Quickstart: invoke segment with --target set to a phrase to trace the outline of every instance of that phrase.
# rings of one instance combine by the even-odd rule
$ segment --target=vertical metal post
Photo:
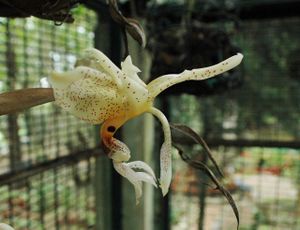
[[[116,175],[112,168],[110,159],[103,157],[96,157],[95,176],[95,190],[96,212],[96,230],[109,230],[116,229],[121,230],[122,217],[121,196],[121,184],[119,175]],[[98,22],[95,31],[95,47],[99,49],[111,58],[114,63],[120,63],[120,52],[121,48],[120,39],[120,32],[107,14],[107,12],[98,12]],[[99,127],[97,127],[97,135],[99,135]]]

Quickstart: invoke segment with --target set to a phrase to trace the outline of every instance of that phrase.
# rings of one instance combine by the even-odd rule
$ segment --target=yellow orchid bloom
[[[160,157],[160,174],[159,185],[164,196],[168,193],[172,175],[171,160],[171,136],[170,127],[168,121],[162,112],[153,107],[153,102],[156,96],[168,87],[181,82],[189,80],[202,80],[207,79],[236,67],[241,61],[244,55],[238,54],[233,56],[213,66],[185,71],[179,74],[171,74],[162,76],[152,81],[147,85],[139,78],[137,74],[140,70],[132,64],[130,55],[121,64],[121,70],[107,57],[97,49],[88,49],[84,53],[82,58],[77,61],[75,69],[64,73],[53,73],[49,80],[54,90],[54,94],[56,102],[59,106],[81,119],[93,124],[99,124],[103,123],[101,129],[101,135],[103,143],[110,151],[108,155],[113,161],[113,165],[116,171],[131,182],[134,186],[136,195],[137,204],[142,194],[142,181],[147,182],[157,186],[156,176],[150,166],[141,161],[137,161],[126,163],[130,158],[130,150],[125,144],[113,137],[115,132],[128,120],[146,112],[153,114],[162,124],[164,135],[164,142],[161,148]],[[136,172],[135,169],[143,170],[143,172]]]

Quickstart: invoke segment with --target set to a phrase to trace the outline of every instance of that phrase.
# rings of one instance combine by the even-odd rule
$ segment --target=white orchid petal
[[[136,172],[136,174],[140,181],[145,181],[143,182],[149,183],[156,187],[157,188],[156,180],[153,177],[148,174],[144,172]]]
[[[130,55],[128,55],[122,63],[121,61],[121,66],[122,70],[124,73],[126,72],[130,72],[137,73],[142,71],[132,63],[132,60]]]
[[[56,104],[57,104],[74,115],[81,119],[93,124],[98,124],[111,117],[115,116],[115,114],[120,114],[126,110],[126,103],[123,98],[123,95],[120,95],[117,86],[112,79],[103,73],[89,67],[78,66],[72,71],[67,72],[57,77],[53,76],[49,78],[50,82],[54,89],[54,95]],[[77,81],[70,81],[74,75]]]
[[[165,140],[161,148],[160,155],[160,180],[159,178],[160,184],[160,188],[161,186],[163,196],[164,196],[168,193],[170,184],[171,182],[172,175],[171,148],[171,133],[169,124],[167,119],[163,113],[157,109],[152,107],[149,111],[151,113],[156,117],[158,118],[161,123],[163,127],[164,137]]]
[[[160,188],[161,186],[163,196],[164,196],[168,193],[171,182],[172,176],[172,170],[171,151],[171,147],[170,143],[168,143],[164,142],[161,148],[160,157]]]
[[[127,79],[126,88],[129,87],[130,91],[142,91],[142,95],[138,95],[136,94],[134,98],[136,98],[142,96],[148,93],[147,89],[145,88],[147,87],[143,80],[141,80],[137,74],[138,73],[142,71],[137,67],[134,65],[133,64],[130,55],[121,63],[122,74],[123,73],[128,77],[129,81]],[[130,85],[127,84],[129,83]]]
[[[159,77],[152,81],[147,85],[147,87],[151,96],[151,98],[154,98],[163,91],[173,85],[184,81],[191,80],[204,80],[225,72],[235,67],[240,64],[242,59],[243,59],[243,55],[239,53],[235,55],[215,65],[214,65],[207,67],[190,70],[191,71],[187,70],[179,74],[170,74]]]
[[[52,87],[55,88],[62,89],[68,87],[71,83],[79,80],[83,78],[83,74],[82,76],[80,69],[82,68],[75,68],[75,69],[63,73],[53,72],[51,74],[49,78],[48,79]]]
[[[133,184],[135,190],[136,200],[136,204],[138,204],[140,199],[142,195],[142,184],[138,174],[137,176],[135,171],[130,168],[126,163],[122,163],[113,161],[113,165],[115,169],[118,173],[124,177],[129,180],[129,182]]]
[[[136,201],[136,205],[138,205],[142,196],[142,185],[141,181],[136,181],[131,183],[133,184],[135,191]]]
[[[78,59],[77,64],[78,65],[85,65],[105,73],[109,75],[111,79],[113,79],[116,84],[120,87],[122,83],[121,82],[121,75],[122,75],[121,71],[105,54],[98,50],[93,48],[89,48],[84,51],[83,54],[82,58]]]
[[[156,180],[156,178],[155,174],[152,169],[149,165],[142,161],[132,161],[134,162],[130,162],[126,164],[131,168],[144,170],[147,173],[151,175],[154,180]]]

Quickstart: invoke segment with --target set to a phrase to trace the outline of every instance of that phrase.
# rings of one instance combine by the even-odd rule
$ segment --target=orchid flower
[[[243,55],[239,53],[213,66],[185,71],[179,74],[171,74],[162,76],[152,81],[147,85],[138,77],[139,69],[132,64],[130,55],[121,64],[121,69],[116,66],[112,61],[101,52],[95,49],[87,49],[81,58],[77,60],[76,66],[73,70],[63,73],[53,73],[49,80],[54,90],[55,101],[57,105],[70,112],[77,117],[92,124],[102,124],[101,131],[102,142],[109,151],[108,156],[112,159],[115,170],[121,175],[129,180],[133,184],[135,191],[137,204],[142,195],[142,182],[146,182],[155,186],[159,185],[162,191],[163,196],[167,195],[170,185],[172,176],[171,157],[171,133],[169,124],[167,119],[161,111],[153,107],[154,99],[163,91],[173,85],[188,80],[202,80],[207,79],[236,67],[242,61]],[[130,159],[130,150],[124,143],[114,137],[115,133],[126,121],[147,112],[153,114],[161,122],[164,134],[164,142],[161,148],[160,155],[160,176],[158,182],[152,168],[143,161],[126,162]]]

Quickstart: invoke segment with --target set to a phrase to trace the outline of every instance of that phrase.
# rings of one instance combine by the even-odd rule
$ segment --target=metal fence
[[[95,207],[93,187],[94,169],[94,160],[92,156],[98,154],[95,127],[82,122],[51,104],[46,104],[17,114],[0,117],[0,222],[8,223],[18,229],[86,229],[95,225]],[[63,71],[73,66],[76,60],[76,56],[81,50],[94,44],[94,27],[98,18],[94,12],[83,7],[77,7],[74,12],[77,20],[72,24],[64,24],[57,26],[52,22],[34,18],[24,19],[0,19],[0,91],[10,91],[23,88],[47,86],[46,78],[52,70]]]

